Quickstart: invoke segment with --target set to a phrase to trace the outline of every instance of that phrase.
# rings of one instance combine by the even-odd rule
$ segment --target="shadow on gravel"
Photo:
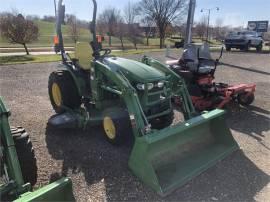
[[[226,63],[222,62],[219,64],[224,65],[230,67],[239,69],[252,72],[266,75],[270,75],[270,73],[268,72],[263,71],[255,69],[248,68],[239,66]]]
[[[265,135],[262,133],[269,131],[270,129],[269,119],[270,111],[261,108],[256,106],[250,106],[245,108],[240,106],[235,106],[234,109],[230,109],[230,114],[231,114],[228,120],[229,126],[232,129],[248,135],[254,138],[255,139],[263,146],[267,149],[270,150],[270,148],[262,142]]]
[[[128,168],[128,159],[132,145],[126,145],[119,147],[112,146],[101,136],[102,132],[100,128],[89,128],[85,131],[77,130],[57,130],[47,125],[46,132],[46,141],[48,150],[54,159],[59,160],[63,160],[62,173],[54,173],[52,177],[57,176],[68,176],[74,179],[74,184],[76,184],[76,175],[83,175],[88,186],[98,183],[103,183],[105,190],[105,197],[107,201],[121,201],[125,200],[132,201],[156,201],[160,200],[175,201],[198,201],[200,200],[209,201],[213,200],[213,197],[221,201],[253,201],[255,196],[269,181],[269,176],[256,167],[240,150],[236,152],[210,169],[166,197],[162,198],[140,182],[131,172]],[[81,185],[77,184],[77,189],[81,189]],[[98,190],[97,186],[93,194]]]

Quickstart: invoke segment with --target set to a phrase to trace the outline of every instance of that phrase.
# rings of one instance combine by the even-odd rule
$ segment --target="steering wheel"
[[[103,56],[107,55],[111,53],[111,49],[100,49],[100,51],[104,51],[104,54],[101,56]]]

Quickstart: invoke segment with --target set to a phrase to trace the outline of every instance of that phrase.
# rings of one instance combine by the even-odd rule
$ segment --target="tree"
[[[119,19],[120,11],[118,9],[114,8],[107,8],[99,15],[98,22],[104,25],[107,29],[107,33],[109,37],[109,46],[111,46],[111,36],[115,36],[115,33],[117,25],[117,19]]]
[[[56,21],[55,16],[46,15],[42,17],[44,18],[41,20],[45,21],[50,22],[55,22]]]
[[[153,33],[155,28],[154,25],[154,21],[148,16],[146,16],[146,17],[142,19],[142,23],[146,26],[144,30],[146,39],[146,43],[148,47],[149,45],[149,39],[150,37]]]
[[[196,30],[194,30],[197,35],[198,36],[199,36],[202,40],[204,36],[205,36],[207,28],[207,17],[205,16],[203,16],[200,21],[200,22],[197,23],[195,29]]]
[[[143,15],[148,16],[154,21],[155,21],[156,25],[158,28],[160,40],[160,47],[161,49],[164,45],[165,36],[166,32],[166,29],[169,24],[173,24],[174,21],[181,18],[182,17],[186,14],[187,6],[187,0],[141,0],[140,3],[140,10]]]
[[[4,38],[8,39],[10,43],[15,43],[23,45],[25,49],[27,55],[29,55],[29,52],[27,47],[26,44],[38,39],[38,35],[39,31],[38,27],[33,23],[33,21],[25,19],[22,14],[15,15],[10,13],[6,13],[8,14],[3,15],[0,20],[0,28],[1,34]]]
[[[119,19],[117,20],[116,35],[119,39],[121,43],[122,50],[124,50],[124,46],[123,41],[124,38],[127,34],[127,27],[125,23],[124,22],[123,18],[119,16]]]
[[[68,19],[67,20],[67,25],[69,25],[69,31],[71,38],[75,44],[77,42],[79,38],[80,28],[78,26],[77,19],[75,15],[69,15]]]
[[[214,32],[214,33],[216,40],[222,40],[224,35],[222,27],[223,21],[223,19],[221,18],[217,18],[215,23]]]
[[[139,24],[135,21],[139,13],[138,12],[138,8],[136,4],[133,4],[129,2],[128,3],[124,10],[124,16],[126,20],[127,26],[127,36],[132,43],[133,43],[136,50],[137,50],[137,45],[140,41],[141,43],[140,36]]]

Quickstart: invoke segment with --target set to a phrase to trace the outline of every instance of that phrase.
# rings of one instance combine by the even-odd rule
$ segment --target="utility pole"
[[[190,0],[189,4],[189,8],[187,21],[186,28],[185,39],[185,43],[184,47],[185,47],[192,42],[192,29],[194,20],[194,16],[196,4],[196,0]]]

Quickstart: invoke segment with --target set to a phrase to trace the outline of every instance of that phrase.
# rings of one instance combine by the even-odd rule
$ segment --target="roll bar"
[[[55,39],[55,51],[57,52],[61,52],[62,60],[64,63],[67,62],[67,55],[65,52],[63,38],[62,33],[61,26],[64,22],[65,14],[65,5],[63,5],[63,0],[59,0],[58,3],[58,7],[56,17],[56,27],[57,39]],[[92,33],[92,40],[90,43],[91,46],[93,50],[93,56],[96,60],[97,59],[100,57],[100,50],[99,46],[97,42],[96,35],[96,21],[97,9],[97,5],[96,0],[92,0],[94,8],[93,12],[93,16],[92,21],[89,28],[91,33]]]
[[[90,30],[92,34],[92,42],[90,42],[90,44],[93,50],[93,55],[96,59],[97,58],[100,56],[99,50],[100,52],[96,37],[96,19],[97,9],[97,5],[96,0],[92,0],[94,8],[93,12],[93,16],[92,21],[90,26]]]

